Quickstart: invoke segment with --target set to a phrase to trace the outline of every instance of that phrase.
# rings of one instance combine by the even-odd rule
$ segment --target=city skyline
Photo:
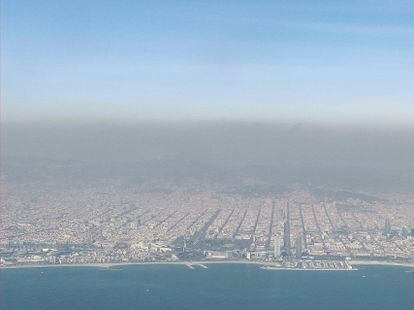
[[[414,15],[413,1],[403,0],[252,0],[2,0],[0,9],[0,308],[6,310],[71,309],[238,310],[250,309],[319,310],[356,310],[411,309],[414,302]]]

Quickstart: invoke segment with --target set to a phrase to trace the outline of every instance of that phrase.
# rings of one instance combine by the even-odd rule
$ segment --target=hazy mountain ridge
[[[196,180],[210,182],[233,182],[242,184],[242,180],[253,178],[259,181],[284,187],[296,184],[340,188],[363,189],[370,188],[408,190],[414,186],[414,130],[399,128],[382,129],[378,131],[372,127],[353,127],[300,124],[293,125],[266,123],[216,122],[185,123],[153,123],[130,125],[84,125],[68,124],[56,125],[50,124],[17,126],[8,124],[3,131],[3,173],[8,180],[70,179],[85,182],[102,179],[111,180],[122,180],[129,183],[146,181],[151,178],[165,178],[181,182]]]

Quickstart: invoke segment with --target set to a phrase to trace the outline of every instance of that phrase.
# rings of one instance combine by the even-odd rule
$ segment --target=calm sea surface
[[[347,272],[318,272],[274,271],[264,270],[252,265],[209,265],[209,269],[197,268],[192,270],[185,266],[173,265],[125,266],[106,269],[78,267],[14,269],[0,271],[0,310],[71,309],[99,310],[106,309],[207,309],[211,310],[218,309],[307,309],[348,309],[414,309],[414,273],[403,267],[359,267],[359,271]]]

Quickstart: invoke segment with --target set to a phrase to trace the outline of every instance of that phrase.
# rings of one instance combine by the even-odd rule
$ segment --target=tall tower
[[[290,207],[288,202],[287,205],[287,214],[284,225],[284,234],[283,238],[284,244],[284,251],[287,256],[291,256],[291,250],[290,231]]]
[[[274,258],[276,258],[280,257],[281,253],[280,248],[281,244],[280,246],[280,241],[278,236],[275,236],[274,239],[274,243],[273,254]]]
[[[384,226],[384,235],[386,235],[386,236],[390,234],[391,232],[391,226],[389,218],[386,218]]]
[[[300,236],[296,238],[295,245],[295,255],[297,259],[298,257],[298,259],[302,257],[302,239]]]
[[[184,238],[183,242],[182,253],[185,253],[186,252],[186,248],[187,246],[185,238]]]

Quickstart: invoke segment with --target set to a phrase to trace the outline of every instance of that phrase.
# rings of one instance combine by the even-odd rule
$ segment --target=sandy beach
[[[348,263],[353,266],[364,265],[369,265],[388,266],[398,266],[403,267],[414,268],[414,264],[406,263],[391,262],[379,261],[372,261],[356,260],[352,260],[348,262]]]
[[[33,264],[21,265],[1,266],[0,269],[10,269],[33,268],[43,268],[66,267],[83,267],[106,268],[110,268],[120,266],[148,265],[173,265],[198,266],[212,264],[249,264],[263,266],[275,266],[271,263],[267,262],[243,261],[239,261],[236,260],[232,261],[188,261],[154,262],[135,262],[113,263],[100,263],[78,264]]]
[[[206,267],[203,265],[216,264],[244,264],[255,265],[265,267],[274,267],[273,271],[277,269],[284,270],[302,270],[293,268],[280,267],[271,262],[250,261],[240,260],[218,260],[216,261],[213,260],[209,261],[191,261],[151,262],[134,262],[112,263],[102,263],[80,264],[31,264],[23,265],[1,266],[0,269],[10,269],[33,268],[43,268],[66,267],[73,267],[102,268],[106,269],[121,266],[148,265],[182,265],[190,267]],[[393,262],[375,261],[352,260],[347,262],[352,266],[368,265],[389,266],[395,266],[413,268],[414,270],[414,264]],[[318,271],[318,269],[314,269],[312,270]]]

